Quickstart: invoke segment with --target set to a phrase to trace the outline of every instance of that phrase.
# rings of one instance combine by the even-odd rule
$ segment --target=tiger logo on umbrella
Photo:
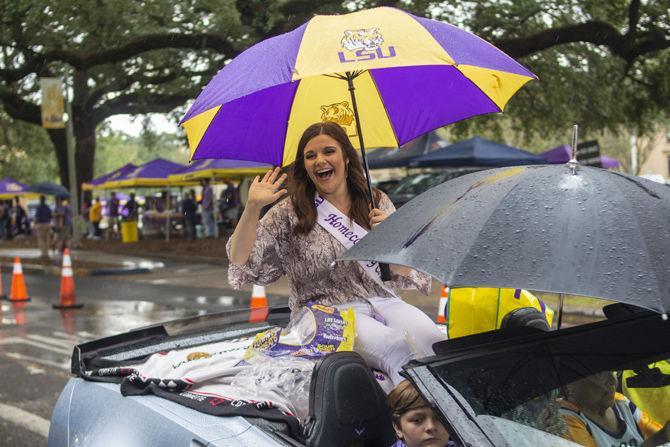
[[[384,40],[378,29],[380,28],[372,28],[368,29],[348,30],[344,30],[344,35],[341,41],[342,47],[349,51],[353,51],[362,49],[367,50],[374,50],[378,48],[383,44]]]
[[[350,126],[354,120],[354,113],[346,100],[341,102],[335,103],[328,105],[323,105],[320,107],[322,112],[321,118],[322,122],[331,121],[343,126]]]

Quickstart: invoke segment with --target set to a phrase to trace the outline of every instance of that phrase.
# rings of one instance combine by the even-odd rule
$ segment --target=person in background
[[[229,181],[225,181],[226,189],[221,192],[219,208],[223,219],[227,221],[231,228],[235,228],[236,227],[240,209],[240,203],[238,191],[235,185]]]
[[[51,234],[51,227],[52,213],[50,208],[46,203],[46,199],[44,195],[41,195],[39,199],[39,204],[36,210],[35,219],[35,227],[37,235],[38,245],[40,252],[40,256],[43,258],[49,258],[49,246]]]
[[[182,212],[184,216],[185,223],[185,227],[187,231],[187,235],[189,240],[194,240],[196,236],[197,204],[195,200],[195,191],[192,189],[186,193],[182,202]]]
[[[108,206],[109,226],[109,236],[116,235],[118,230],[119,218],[119,200],[117,197],[115,192],[111,192],[111,195]]]
[[[205,237],[212,238],[217,237],[216,224],[214,213],[214,194],[209,179],[202,179],[202,198],[201,202],[202,210],[203,223],[205,227]]]
[[[135,194],[130,192],[129,198],[124,207],[127,222],[128,221],[137,221],[139,212],[139,206],[135,198]]]
[[[387,398],[388,405],[391,415],[393,425],[398,441],[391,447],[453,447],[454,443],[450,441],[449,434],[428,404],[421,396],[412,384],[407,380],[402,382],[391,391]]]
[[[609,371],[604,371],[570,383],[566,387],[566,399],[560,402],[560,410],[568,428],[567,439],[588,447],[635,446],[647,447],[664,445],[670,441],[670,421],[653,421],[648,414],[638,408],[624,396],[616,391],[618,382],[614,374]]]
[[[16,195],[15,200],[15,205],[12,211],[14,224],[16,228],[16,235],[23,235],[30,234],[26,227],[26,219],[27,215],[25,210],[20,202],[20,197]]]
[[[58,197],[56,199],[56,205],[53,212],[52,217],[54,232],[54,242],[53,246],[54,250],[62,253],[68,246],[72,230],[72,211],[67,201],[62,198]]]
[[[7,239],[7,225],[10,220],[10,209],[3,200],[0,200],[0,240],[4,240]]]
[[[80,211],[82,216],[83,221],[85,222],[86,234],[87,238],[92,238],[94,235],[94,229],[91,221],[90,220],[90,209],[92,204],[90,199],[86,198],[82,201],[82,206]]]
[[[95,238],[99,238],[101,236],[100,229],[100,223],[102,219],[102,206],[99,197],[96,197],[89,210],[89,220],[93,228],[92,236]]]

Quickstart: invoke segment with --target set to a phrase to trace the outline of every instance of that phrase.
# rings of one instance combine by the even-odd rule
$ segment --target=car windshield
[[[504,439],[506,445],[561,445],[618,446],[638,446],[651,436],[668,437],[667,430],[660,430],[670,419],[670,342],[667,322],[665,332],[652,332],[650,338],[639,335],[626,340],[626,335],[615,336],[607,332],[599,335],[586,333],[568,340],[507,346],[495,352],[453,361],[438,361],[430,364],[430,370],[472,415],[485,433],[496,432],[493,438]],[[661,445],[670,439],[660,439],[664,441],[650,445]],[[664,340],[652,339],[662,336]]]

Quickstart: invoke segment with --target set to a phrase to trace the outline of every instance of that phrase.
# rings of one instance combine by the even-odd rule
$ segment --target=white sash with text
[[[327,231],[347,249],[351,248],[367,234],[367,230],[351,220],[324,198],[317,193],[315,196],[315,204],[317,211],[317,223]],[[386,287],[381,279],[379,264],[375,261],[358,261],[360,265],[363,269],[373,280],[386,289]]]

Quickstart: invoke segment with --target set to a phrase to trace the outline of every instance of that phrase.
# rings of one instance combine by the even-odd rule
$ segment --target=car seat
[[[310,387],[309,414],[304,426],[304,433],[307,446],[351,447],[388,447],[396,441],[386,400],[386,396],[371,372],[369,367],[360,355],[354,352],[337,352],[327,356],[318,362],[313,373]]]

